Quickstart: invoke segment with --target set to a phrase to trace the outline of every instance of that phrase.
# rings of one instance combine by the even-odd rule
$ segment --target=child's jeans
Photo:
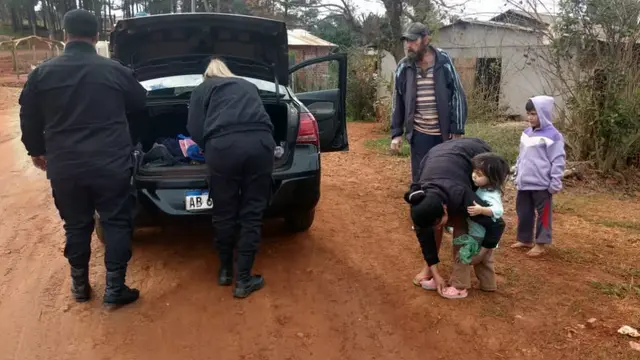
[[[545,190],[537,190],[535,191],[518,191],[516,201],[516,210],[518,218],[517,240],[522,243],[531,244],[534,240],[534,221],[536,226],[535,239],[536,244],[551,244],[552,240],[552,194]]]
[[[495,271],[494,266],[494,250],[490,249],[485,255],[481,262],[473,266],[476,276],[479,281],[480,289],[486,291],[495,291],[497,288]],[[452,272],[450,281],[450,285],[460,290],[471,288],[471,265],[461,263],[459,259],[460,246],[453,246],[453,255],[455,260],[452,268]]]

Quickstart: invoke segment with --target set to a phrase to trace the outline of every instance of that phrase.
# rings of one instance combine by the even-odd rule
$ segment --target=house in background
[[[292,30],[287,30],[289,57],[289,65],[292,66],[306,60],[329,55],[338,46],[322,39],[302,29],[294,29]],[[337,82],[337,73],[338,67],[331,63],[324,62],[318,64],[312,65],[296,72],[291,80],[291,86],[294,92],[301,92],[333,89],[338,87]]]
[[[329,55],[333,49],[337,48],[337,45],[322,39],[302,29],[294,29],[292,30],[287,30],[289,54],[290,58],[290,65],[296,64],[309,59]]]
[[[553,22],[553,15],[530,15],[525,12],[510,10],[487,21],[469,20],[460,20],[440,28],[436,44],[452,57],[466,92],[475,96],[482,96],[486,101],[495,103],[495,106],[505,110],[509,117],[519,117],[525,115],[524,107],[528,99],[533,96],[543,94],[555,96],[557,109],[564,107],[564,101],[556,92],[556,88],[548,75],[549,66],[532,55],[549,45],[541,37],[540,29],[548,28]]]
[[[378,100],[391,99],[392,93],[392,88],[394,80],[394,75],[397,67],[397,63],[394,56],[388,51],[383,49],[379,49],[374,45],[370,44],[365,47],[365,54],[373,59],[374,59],[373,68],[378,79],[377,98]]]

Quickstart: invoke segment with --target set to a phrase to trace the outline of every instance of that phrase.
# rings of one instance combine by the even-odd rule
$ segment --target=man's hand
[[[450,134],[449,137],[452,140],[461,139],[463,136],[463,134]]]
[[[35,167],[43,171],[46,171],[47,167],[47,162],[45,156],[32,156],[32,162]]]
[[[390,150],[395,153],[399,153],[401,149],[402,145],[402,136],[398,136],[398,137],[393,138],[390,145]]]
[[[479,205],[474,201],[473,206],[469,206],[467,209],[470,216],[472,217],[480,215],[485,215],[485,208]]]

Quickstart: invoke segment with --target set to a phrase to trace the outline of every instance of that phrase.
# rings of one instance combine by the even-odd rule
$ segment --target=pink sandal
[[[420,278],[414,277],[414,279],[412,281],[413,285],[417,287],[420,287],[422,282],[427,280],[431,278],[430,277],[429,275],[425,275],[424,277]]]
[[[445,298],[450,299],[460,299],[465,298],[468,296],[468,292],[465,288],[461,290],[451,286],[444,289],[440,295]]]
[[[435,281],[433,278],[429,279],[425,279],[427,278],[424,279],[420,281],[420,286],[424,289],[429,291],[433,291],[437,290],[437,286]]]

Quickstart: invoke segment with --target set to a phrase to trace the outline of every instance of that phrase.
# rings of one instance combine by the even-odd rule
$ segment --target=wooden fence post
[[[14,42],[13,41],[11,50],[12,52],[12,58],[14,71],[16,72],[17,78],[19,78],[19,73],[17,56],[16,43]]]

